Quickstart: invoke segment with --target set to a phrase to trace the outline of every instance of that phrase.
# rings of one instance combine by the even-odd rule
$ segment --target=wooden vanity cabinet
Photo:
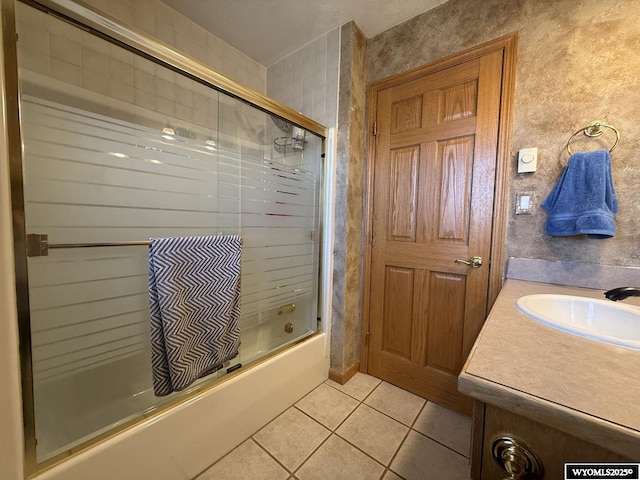
[[[504,435],[513,437],[527,446],[540,461],[544,469],[542,478],[555,480],[564,478],[564,464],[570,462],[639,462],[640,458],[633,459],[627,458],[548,426],[479,401],[475,401],[474,405],[471,453],[471,480],[500,480],[508,477],[493,460],[491,451],[493,440]]]

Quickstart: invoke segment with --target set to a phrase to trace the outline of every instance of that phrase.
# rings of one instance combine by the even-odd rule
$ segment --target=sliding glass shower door
[[[323,139],[239,100],[35,8],[18,3],[17,14],[21,128],[23,144],[23,184],[27,241],[32,374],[37,462],[58,458],[73,448],[134,420],[181,395],[154,398],[151,382],[148,283],[148,243],[150,238],[233,234],[242,236],[241,353],[215,373],[195,383],[194,389],[317,332],[319,252]]]

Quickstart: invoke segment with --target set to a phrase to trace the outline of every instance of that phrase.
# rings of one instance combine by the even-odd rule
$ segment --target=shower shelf
[[[284,137],[278,137],[274,139],[274,149],[279,153],[284,154],[293,152],[298,151],[302,151],[304,148],[305,140],[300,138]]]

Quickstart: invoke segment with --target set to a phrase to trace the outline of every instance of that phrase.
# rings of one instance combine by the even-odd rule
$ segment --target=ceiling
[[[368,38],[372,37],[423,12],[442,4],[447,0],[161,0],[166,4],[264,66],[268,66],[335,28],[353,20],[358,24]]]

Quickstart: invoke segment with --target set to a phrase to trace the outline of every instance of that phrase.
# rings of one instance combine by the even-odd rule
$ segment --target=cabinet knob
[[[504,480],[538,480],[543,478],[544,472],[542,464],[535,454],[520,440],[505,435],[494,439],[491,446],[491,450],[493,458],[502,471],[509,475]]]

